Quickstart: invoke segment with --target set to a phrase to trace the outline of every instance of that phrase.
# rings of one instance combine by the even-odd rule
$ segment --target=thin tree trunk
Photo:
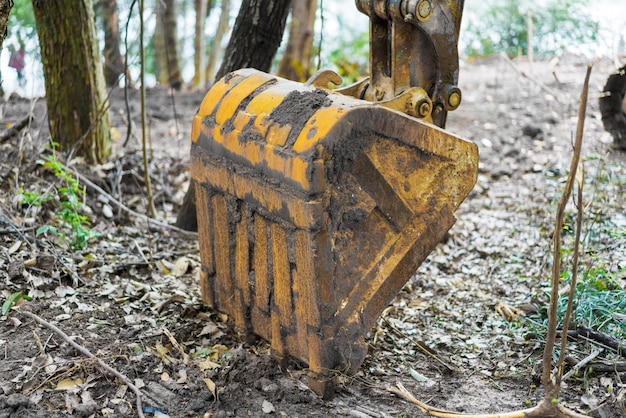
[[[287,18],[291,4],[291,0],[243,0],[240,9],[230,40],[225,52],[225,58],[216,76],[217,80],[229,72],[246,67],[250,67],[265,71],[270,71],[272,61],[281,42]],[[191,182],[176,222],[177,227],[187,230],[197,230],[197,220],[195,204],[195,184]]]
[[[32,0],[41,52],[46,89],[46,100],[50,133],[53,140],[59,143],[61,150],[66,151],[74,150],[74,155],[83,156],[88,163],[100,163],[105,161],[111,152],[110,127],[103,72],[95,26],[95,19],[91,0]]]
[[[243,0],[240,9],[229,43],[224,54],[224,59],[220,68],[216,75],[216,79],[220,79],[229,72],[242,68],[250,67],[265,71],[270,71],[272,61],[281,42],[292,0]]]
[[[194,0],[195,18],[194,51],[194,76],[192,82],[193,87],[204,86],[206,81],[205,62],[205,48],[206,44],[205,39],[205,24],[209,0]]]
[[[229,27],[230,8],[231,2],[230,0],[222,0],[221,5],[220,17],[218,23],[217,29],[213,39],[212,46],[209,52],[209,54],[206,71],[206,79],[212,83],[215,81],[215,73],[217,66],[217,62],[220,50],[221,50],[221,44],[224,37],[228,31]]]
[[[293,0],[292,13],[290,28],[289,40],[279,66],[278,75],[289,79],[304,82],[311,76],[310,62],[314,35],[314,28],[317,5],[317,0]]]
[[[7,35],[7,31],[9,15],[12,7],[13,7],[13,0],[1,0],[0,3],[0,50],[2,50],[3,41]]]
[[[180,89],[183,83],[178,56],[177,27],[176,0],[157,0],[155,7],[156,22],[154,38],[155,65],[157,73],[157,79],[160,84],[168,85],[175,89]]]
[[[117,0],[100,0],[101,14],[104,32],[104,75],[107,86],[118,86],[119,78],[124,72],[124,61],[120,52],[119,16],[117,4]]]

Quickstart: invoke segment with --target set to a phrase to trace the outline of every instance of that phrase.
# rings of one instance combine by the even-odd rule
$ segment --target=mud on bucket
[[[435,126],[375,104],[278,78],[250,68],[227,75],[209,90],[192,124],[191,173],[195,181],[201,262],[201,289],[204,302],[229,316],[238,332],[258,335],[271,343],[272,352],[279,358],[291,356],[307,364],[312,372],[311,387],[321,395],[327,394],[332,371],[355,372],[367,354],[366,335],[386,307],[455,222],[453,213],[476,183],[478,160],[478,147]]]

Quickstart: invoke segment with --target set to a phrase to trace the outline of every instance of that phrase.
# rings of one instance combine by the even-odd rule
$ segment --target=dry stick
[[[565,208],[570,198],[580,159],[588,93],[589,81],[592,65],[588,64],[579,106],[578,120],[574,150],[566,185],[558,205],[553,242],[553,264],[551,282],[552,287],[548,312],[548,328],[542,362],[542,376],[541,380],[546,390],[546,400],[557,399],[560,391],[560,381],[552,382],[551,375],[552,353],[554,348],[557,331],[558,288],[561,271],[561,241],[560,236],[563,225]],[[567,330],[568,323],[564,323],[564,329]],[[571,304],[567,309],[571,314]]]
[[[31,112],[25,117],[16,123],[1,134],[0,135],[0,143],[4,142],[16,135],[23,129],[31,123],[34,119],[34,114]]]
[[[133,15],[133,11],[137,0],[133,0],[130,6],[129,11],[128,17],[126,22],[124,42],[125,51],[124,68],[125,73],[124,74],[125,83],[124,86],[124,96],[126,109],[127,125],[127,133],[126,138],[123,144],[124,149],[126,147],[131,137],[132,133],[132,128],[133,124],[131,111],[128,96],[129,78],[128,55],[128,36],[130,20]]]
[[[52,324],[35,314],[27,311],[20,311],[20,313],[34,320],[40,324],[48,328],[60,336],[64,340],[74,348],[88,357],[93,358],[102,368],[122,381],[136,394],[136,403],[138,415],[142,418],[144,418],[142,402],[142,397],[144,396],[137,386],[132,383],[129,378],[122,374],[118,371],[109,366],[93,354],[86,348],[78,344],[60,329],[56,326]]]
[[[197,233],[195,232],[185,230],[149,217],[133,210],[126,206],[118,200],[116,199],[100,187],[82,175],[76,170],[72,169],[73,174],[81,181],[99,193],[105,196],[112,203],[124,211],[132,215],[147,221],[151,225],[174,231],[190,237],[197,237]],[[69,167],[65,166],[63,167],[67,168]]]
[[[144,41],[144,19],[143,15],[144,11],[144,0],[139,0],[140,26],[140,72],[141,86],[140,90],[141,94],[141,116],[142,138],[142,147],[143,157],[144,173],[148,203],[148,212],[151,218],[155,218],[156,216],[151,188],[147,151],[146,130],[146,118],[145,95],[145,64]]]
[[[397,387],[389,387],[388,390],[393,393],[394,393],[415,404],[423,413],[442,418],[520,418],[524,418],[529,413],[536,409],[538,407],[534,407],[529,409],[499,414],[492,414],[488,415],[482,414],[468,414],[452,412],[432,407],[420,401],[411,394],[401,383],[397,383]]]
[[[403,337],[407,339],[420,349],[425,355],[430,357],[451,371],[459,371],[459,370],[441,360],[438,356],[432,353],[428,348],[424,346],[424,344],[414,339],[391,324],[388,319],[383,316],[381,319],[394,331]]]
[[[560,384],[560,382],[565,380],[571,376],[575,373],[581,368],[588,364],[590,362],[600,354],[601,350],[596,349],[589,355],[575,365],[574,365],[570,371],[564,375],[562,377],[559,381]],[[562,367],[560,367],[560,370],[562,370]]]
[[[573,301],[575,294],[577,282],[577,273],[579,257],[580,236],[581,236],[583,212],[583,197],[582,193],[584,178],[584,166],[581,162],[580,167],[575,178],[578,185],[577,202],[577,216],[572,267],[572,276],[568,298],[567,308],[565,313],[564,324],[561,335],[561,342],[560,353],[557,365],[558,366],[555,384],[557,391],[560,391],[561,382],[563,373],[563,369],[565,361],[566,348],[568,339],[568,329],[573,309]],[[555,238],[558,236],[555,232]],[[571,370],[568,374],[573,373]]]
[[[618,339],[600,331],[588,328],[580,324],[576,329],[568,332],[568,336],[576,339],[581,338],[588,342],[613,351],[619,356],[626,357],[626,341]]]
[[[559,97],[560,95],[552,90],[540,81],[521,70],[517,67],[509,57],[504,54],[501,54],[500,57],[510,66],[523,77],[524,77],[538,86],[544,91],[555,98],[558,103],[562,103]]]

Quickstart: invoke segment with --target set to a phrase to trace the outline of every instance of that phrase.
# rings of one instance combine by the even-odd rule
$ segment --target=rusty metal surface
[[[416,98],[403,98],[405,112],[441,127],[445,126],[447,112],[456,109],[461,101],[461,90],[457,87],[459,63],[457,47],[463,8],[465,0],[355,0],[358,10],[370,17],[370,75],[369,86],[358,91],[360,97],[373,102],[383,102],[395,100],[412,89],[418,89]],[[429,103],[424,101],[422,91],[429,97]],[[348,94],[354,94],[353,89],[348,89]]]
[[[312,384],[323,394],[331,370],[354,372],[362,363],[367,351],[364,337],[388,304],[455,222],[453,213],[470,191],[477,179],[478,147],[443,130],[396,111],[359,100],[251,70],[240,70],[219,81],[208,93],[192,125],[191,173],[197,184],[197,209],[202,266],[201,285],[203,299],[211,306],[229,315],[240,332],[258,335],[269,341],[277,357],[292,356],[306,363],[318,377]]]

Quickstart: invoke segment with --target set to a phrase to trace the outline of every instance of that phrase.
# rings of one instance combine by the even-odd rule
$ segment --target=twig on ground
[[[130,379],[115,369],[109,366],[89,351],[88,349],[72,340],[68,335],[59,328],[35,314],[27,311],[18,311],[23,315],[31,319],[48,328],[60,336],[60,337],[74,348],[88,357],[93,359],[105,370],[125,383],[136,394],[136,400],[137,412],[140,417],[144,418],[142,402],[143,393],[134,385]]]
[[[393,393],[416,405],[423,413],[442,418],[522,418],[527,417],[526,413],[533,411],[536,407],[530,409],[500,414],[467,414],[448,411],[432,407],[420,401],[416,398],[404,387],[402,383],[397,383],[397,387],[388,387],[388,391]]]
[[[17,135],[20,131],[30,124],[34,119],[34,113],[29,113],[28,115],[19,121],[2,133],[0,135],[0,143],[2,143]]]
[[[565,374],[562,378],[561,381],[563,381],[570,377],[575,373],[581,368],[585,366],[600,354],[601,351],[596,349],[590,354],[582,360],[572,367],[572,369]]]
[[[397,383],[397,387],[388,387],[387,390],[415,404],[423,413],[440,418],[537,418],[556,417],[563,418],[567,417],[572,418],[588,418],[588,416],[580,414],[565,408],[557,403],[553,403],[546,399],[532,408],[503,413],[485,414],[468,414],[449,411],[444,410],[430,406],[420,401],[411,394],[401,383]]]
[[[601,360],[597,362],[590,362],[585,365],[594,372],[602,373],[621,372],[626,371],[626,362],[622,361],[611,362],[606,360]],[[574,366],[579,364],[578,360],[574,358],[570,357],[566,357],[566,362]]]
[[[147,221],[150,225],[174,231],[189,237],[197,237],[197,232],[188,231],[160,221],[135,211],[128,207],[112,196],[100,187],[82,175],[76,170],[72,168],[71,170],[78,179],[82,182],[107,198],[112,203],[127,213]]]
[[[523,77],[527,79],[541,88],[545,92],[554,97],[554,99],[559,103],[563,103],[560,99],[560,95],[556,92],[551,89],[537,79],[527,74],[522,70],[518,68],[512,60],[505,54],[501,54],[500,56],[506,63]]]
[[[580,325],[575,329],[568,332],[568,337],[575,338],[581,338],[593,343],[597,343],[614,351],[619,355],[626,358],[626,342],[622,341],[605,333]]]
[[[431,352],[431,350],[422,343],[414,339],[394,326],[382,315],[381,318],[392,330],[408,340],[420,349],[425,355],[430,357],[451,371],[459,371],[459,370],[441,360],[438,356]]]

